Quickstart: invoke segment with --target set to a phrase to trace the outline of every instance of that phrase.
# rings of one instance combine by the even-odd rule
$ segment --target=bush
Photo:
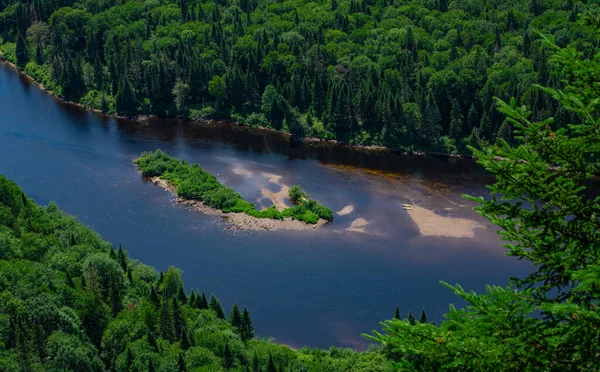
[[[241,195],[223,185],[211,174],[205,171],[198,164],[190,165],[184,161],[180,161],[167,155],[158,149],[155,153],[145,152],[135,162],[144,177],[160,177],[176,187],[178,196],[188,200],[198,200],[213,208],[219,209],[226,213],[244,213],[257,218],[266,218],[280,220],[286,217],[312,224],[317,223],[319,219],[332,220],[333,216],[332,211],[313,200],[307,200],[307,195],[301,187],[297,185],[291,187],[289,193],[291,201],[299,205],[280,211],[273,205],[263,210],[257,210],[254,204],[243,199]]]
[[[303,199],[307,197],[307,195],[305,191],[298,185],[294,185],[290,187],[289,194],[290,200],[294,203],[299,203]]]

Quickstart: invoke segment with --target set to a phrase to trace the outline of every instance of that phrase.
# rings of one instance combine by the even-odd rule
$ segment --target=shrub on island
[[[160,150],[153,152],[145,152],[135,162],[144,177],[159,177],[177,188],[177,195],[183,199],[190,200],[198,200],[213,208],[221,210],[226,213],[244,213],[252,217],[282,220],[287,217],[311,224],[316,224],[320,218],[330,221],[334,218],[331,209],[311,199],[301,187],[297,185],[291,187],[289,193],[290,200],[296,205],[280,212],[274,205],[262,210],[258,210],[253,203],[247,201],[238,193],[220,183],[215,176],[205,171],[197,164],[190,165],[186,162],[177,159],[166,154]]]

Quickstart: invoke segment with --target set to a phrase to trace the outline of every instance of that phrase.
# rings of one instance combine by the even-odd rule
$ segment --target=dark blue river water
[[[493,227],[471,210],[472,205],[461,199],[461,193],[484,195],[485,174],[471,162],[360,151],[337,146],[291,146],[284,135],[225,125],[209,125],[176,120],[155,119],[145,124],[106,118],[57,101],[21,79],[16,73],[0,64],[0,172],[19,183],[28,194],[43,204],[54,201],[115,245],[121,243],[133,257],[164,271],[171,265],[182,268],[187,287],[215,293],[228,310],[234,301],[249,308],[258,334],[294,346],[346,346],[360,349],[369,344],[360,335],[379,328],[378,322],[391,317],[397,304],[403,312],[419,313],[423,307],[432,321],[440,322],[450,303],[462,303],[439,283],[439,279],[481,292],[486,283],[505,285],[508,277],[524,274],[529,268],[506,256]],[[352,205],[353,213],[337,217],[322,229],[306,231],[251,232],[230,230],[220,218],[184,208],[174,202],[171,194],[141,179],[132,162],[142,151],[157,149],[198,164],[249,199],[259,201],[262,187],[276,191],[279,186],[268,180],[279,176],[279,184],[300,184],[315,198],[337,211]],[[473,220],[483,225],[470,239],[420,233],[419,226],[400,205],[410,201],[444,216]]]

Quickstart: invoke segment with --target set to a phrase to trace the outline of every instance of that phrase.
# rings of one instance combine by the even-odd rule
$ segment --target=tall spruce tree
[[[222,319],[226,319],[225,312],[220,302],[214,294],[211,295],[210,307],[216,314],[218,318]]]
[[[28,61],[28,54],[26,42],[23,36],[19,33],[16,38],[16,48],[15,50],[17,66],[20,68],[24,68]]]
[[[242,318],[242,320],[240,330],[240,334],[243,341],[251,340],[254,336],[254,328],[252,320],[248,310],[244,307]]]
[[[234,303],[231,310],[229,319],[232,326],[233,326],[240,331],[242,324],[242,314],[237,305],[237,303]]]
[[[226,369],[230,369],[234,367],[234,358],[230,350],[228,341],[226,343],[224,348],[223,357],[223,367]]]

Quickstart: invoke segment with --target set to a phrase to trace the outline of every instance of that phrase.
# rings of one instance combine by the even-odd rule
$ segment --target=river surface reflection
[[[405,316],[409,310],[418,314],[423,307],[432,321],[440,322],[450,303],[462,303],[438,282],[460,283],[466,288],[482,291],[486,283],[505,285],[509,276],[523,275],[529,268],[506,256],[493,227],[470,209],[472,205],[459,196],[463,193],[485,195],[486,174],[470,160],[451,160],[432,157],[414,157],[328,146],[291,145],[284,135],[228,125],[199,124],[175,119],[154,119],[144,124],[104,117],[61,103],[25,82],[14,72],[0,65],[0,172],[18,183],[41,204],[54,201],[115,245],[121,243],[134,257],[165,271],[171,264],[182,269],[187,287],[215,293],[227,309],[235,302],[250,309],[258,334],[294,346],[345,346],[361,349],[369,343],[359,335],[379,328],[379,321],[391,317],[397,304]],[[142,180],[132,162],[141,152],[160,148],[171,155],[196,163],[259,205],[268,206],[269,201],[262,197],[261,188],[277,192],[281,185],[300,184],[315,198],[340,213],[333,222],[317,230],[301,231],[254,232],[229,230],[222,219],[180,207],[169,192]],[[404,211],[402,203],[417,204],[420,209]]]

